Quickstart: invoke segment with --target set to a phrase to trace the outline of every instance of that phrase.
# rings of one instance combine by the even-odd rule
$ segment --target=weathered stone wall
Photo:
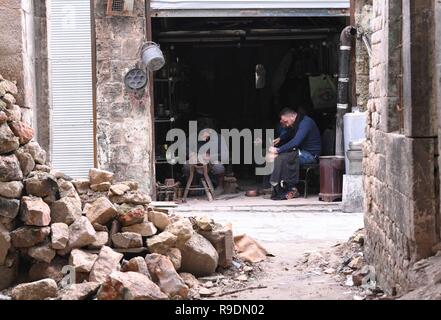
[[[372,57],[370,63],[370,71],[369,98],[367,116],[367,141],[364,147],[364,157],[363,162],[364,172],[366,245],[365,254],[369,263],[375,267],[379,283],[386,291],[401,293],[410,288],[408,272],[411,265],[420,259],[433,255],[432,248],[439,238],[438,218],[439,214],[437,160],[437,139],[433,133],[434,128],[433,119],[429,121],[427,115],[433,114],[432,97],[435,91],[418,89],[418,83],[431,83],[434,66],[430,47],[435,41],[426,35],[431,28],[427,25],[431,20],[430,13],[423,24],[416,13],[430,5],[430,1],[421,1],[422,7],[414,6],[403,0],[403,8],[400,1],[387,1],[373,0],[372,33]],[[406,60],[406,56],[418,56],[425,64],[418,63],[417,59]],[[402,76],[410,81],[406,87],[404,79],[403,89],[400,89]],[[411,38],[406,41],[408,46],[402,44],[402,34]],[[402,11],[407,21],[402,25]],[[429,46],[428,51],[421,50],[421,46]],[[396,109],[405,108],[403,114]],[[412,90],[412,95],[408,94],[407,90]],[[406,101],[406,95],[411,98]]]
[[[361,37],[357,37],[357,40],[355,50],[355,54],[356,94],[356,105],[359,107],[360,111],[366,111],[369,98],[369,56],[368,51]],[[372,0],[360,0],[355,2],[354,14],[355,24],[359,32],[365,33],[370,38],[371,30],[372,4]]]
[[[2,29],[0,32],[0,73],[6,78],[16,81],[20,94],[16,97],[17,103],[22,109],[22,116],[24,121],[30,124],[34,124],[33,114],[36,105],[35,94],[35,73],[34,56],[35,52],[34,39],[34,9],[32,0],[4,0],[1,5],[0,18]]]
[[[124,77],[126,73],[140,62],[140,48],[145,40],[146,32],[145,1],[141,0],[136,0],[136,17],[111,17],[106,15],[106,0],[95,0],[95,9],[96,55],[97,83],[97,100],[96,105],[97,119],[97,153],[99,167],[116,173],[116,179],[122,180],[131,179],[138,181],[141,188],[148,192],[151,192],[152,131],[151,126],[150,99],[145,99],[141,102],[131,99],[124,86]]]

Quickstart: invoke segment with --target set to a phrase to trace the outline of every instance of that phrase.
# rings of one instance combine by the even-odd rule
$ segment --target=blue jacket
[[[320,132],[316,124],[313,119],[307,116],[305,116],[299,124],[298,129],[294,137],[290,139],[287,137],[291,136],[285,130],[280,136],[281,140],[280,145],[281,145],[278,149],[278,153],[282,153],[291,151],[295,148],[307,151],[316,156],[320,156],[321,152],[321,141]]]

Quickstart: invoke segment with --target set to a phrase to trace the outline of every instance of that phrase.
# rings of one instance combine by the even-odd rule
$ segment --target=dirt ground
[[[288,211],[259,213],[249,211],[209,212],[201,215],[208,216],[218,222],[232,222],[234,234],[246,234],[259,242],[273,257],[268,257],[265,261],[255,264],[245,264],[239,260],[228,272],[228,278],[220,279],[209,279],[207,287],[215,293],[210,299],[266,299],[309,300],[323,299],[342,300],[363,299],[363,293],[359,288],[345,284],[346,276],[336,271],[337,266],[341,265],[343,250],[337,250],[340,246],[344,246],[355,231],[363,227],[362,213],[353,213],[349,214],[331,210],[310,210],[306,212],[299,208],[292,208]]]

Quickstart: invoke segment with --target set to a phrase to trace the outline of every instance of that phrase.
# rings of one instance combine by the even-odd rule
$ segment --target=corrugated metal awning
[[[51,159],[53,167],[75,178],[87,177],[89,169],[94,166],[93,106],[91,18],[90,0],[51,0],[48,9],[48,49],[50,61],[52,103],[53,107],[51,121]]]
[[[151,0],[152,16],[245,16],[344,16],[349,14],[350,0],[252,0]]]

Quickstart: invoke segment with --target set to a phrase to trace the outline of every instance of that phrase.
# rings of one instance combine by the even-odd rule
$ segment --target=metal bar
[[[304,8],[306,9],[164,9],[166,10],[158,9],[152,10],[152,17],[349,17],[349,8],[333,9],[310,9]]]

